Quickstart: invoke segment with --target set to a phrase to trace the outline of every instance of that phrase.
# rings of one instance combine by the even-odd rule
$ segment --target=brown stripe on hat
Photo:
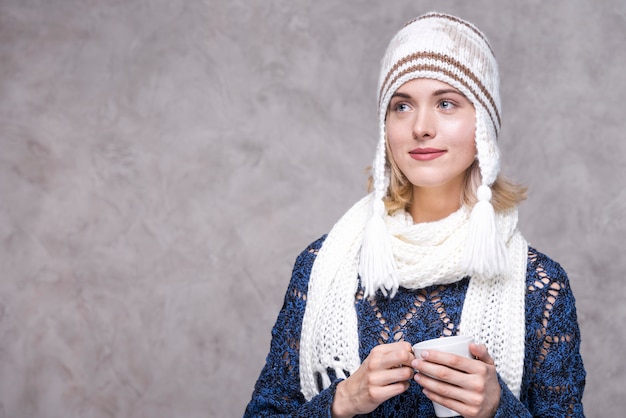
[[[401,66],[409,62],[420,59],[432,59],[436,61],[445,63],[453,66],[475,83],[486,98],[494,111],[497,125],[490,111],[490,116],[497,132],[501,123],[501,118],[498,109],[492,96],[480,80],[471,70],[461,63],[447,55],[443,54],[428,52],[419,52],[405,57],[397,62],[388,72],[381,86],[379,94],[379,108],[381,106],[384,91],[402,76],[410,72],[422,70],[441,72],[462,84],[472,93],[485,109],[490,109],[481,99],[479,95],[463,80],[455,74],[436,65],[420,64],[412,66],[404,70],[398,75],[394,77],[393,81],[389,82],[391,76]]]
[[[500,123],[500,117],[496,108],[494,108],[495,115],[498,120],[498,124],[494,119],[494,117],[484,102],[477,93],[467,82],[451,71],[433,64],[417,64],[406,69],[395,76],[389,86],[393,85],[398,79],[407,74],[419,71],[429,71],[441,73],[460,83],[469,90],[476,99],[487,111],[493,125],[497,133],[499,131]],[[379,108],[381,103],[379,102]]]
[[[463,25],[471,30],[483,40],[486,44],[491,52],[496,56],[489,42],[486,38],[482,32],[468,22],[450,15],[439,13],[434,12],[424,15],[420,16],[406,23],[403,27],[406,27],[415,22],[421,20],[432,18],[439,18],[444,19]]]

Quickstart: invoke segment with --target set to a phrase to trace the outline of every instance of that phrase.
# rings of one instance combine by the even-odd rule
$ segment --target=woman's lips
[[[430,148],[417,148],[409,152],[411,158],[421,161],[433,160],[441,156],[447,152],[445,150]]]

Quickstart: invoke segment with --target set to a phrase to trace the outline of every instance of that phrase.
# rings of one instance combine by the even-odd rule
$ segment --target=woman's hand
[[[501,390],[494,363],[487,350],[486,345],[470,344],[470,352],[477,359],[470,359],[452,354],[431,350],[422,353],[422,359],[417,359],[412,362],[412,366],[417,372],[413,378],[423,389],[424,394],[431,400],[456,411],[464,417],[493,417],[499,405]]]
[[[336,391],[332,407],[332,416],[336,418],[343,417],[351,417],[358,414],[365,414],[372,411],[383,402],[392,397],[402,393],[409,388],[409,381],[414,373],[411,363],[415,358],[412,351],[412,346],[407,342],[399,342],[390,344],[384,344],[376,346],[357,370],[348,378],[337,385]]]

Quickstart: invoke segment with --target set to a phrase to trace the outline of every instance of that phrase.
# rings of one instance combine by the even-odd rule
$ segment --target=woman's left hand
[[[414,379],[423,389],[424,394],[431,400],[456,411],[464,417],[493,417],[499,405],[501,390],[493,360],[490,356],[485,345],[480,344],[470,344],[470,352],[476,359],[469,359],[457,355],[431,350],[422,353],[422,358],[413,360],[412,367],[419,372],[415,374]]]

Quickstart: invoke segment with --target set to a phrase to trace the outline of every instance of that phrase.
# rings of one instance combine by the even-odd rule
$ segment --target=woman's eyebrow
[[[409,99],[412,97],[409,94],[401,92],[397,92],[397,91],[390,97],[392,98],[397,97],[406,98],[404,99]]]
[[[466,97],[463,93],[458,90],[453,88],[448,88],[450,89],[441,89],[434,91],[432,95],[435,96],[439,96],[452,93],[457,94],[461,96]],[[409,99],[413,97],[410,94],[396,91],[392,96],[391,98],[400,97],[400,98]]]
[[[462,96],[465,97],[465,96],[463,93],[456,89],[439,89],[441,90],[436,90],[433,94],[433,96],[438,96],[451,93],[457,94]]]

